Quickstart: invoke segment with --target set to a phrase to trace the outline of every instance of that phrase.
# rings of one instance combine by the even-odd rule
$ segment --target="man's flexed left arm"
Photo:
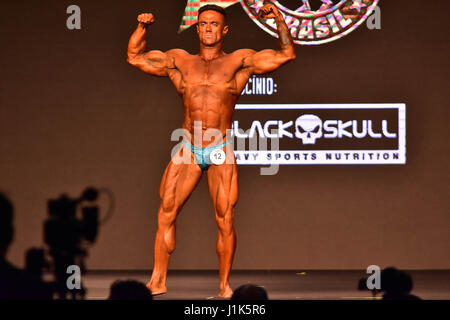
[[[267,19],[274,18],[277,26],[278,36],[278,50],[273,50],[269,49],[256,52],[252,50],[248,50],[249,55],[244,58],[244,67],[251,69],[254,74],[261,74],[271,72],[277,69],[286,63],[296,58],[294,45],[292,37],[282,15],[274,4],[269,3],[260,8],[260,16]]]

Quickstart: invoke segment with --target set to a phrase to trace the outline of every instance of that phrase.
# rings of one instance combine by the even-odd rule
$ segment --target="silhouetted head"
[[[394,267],[389,267],[382,270],[381,275],[381,289],[387,293],[385,294],[392,295],[404,295],[408,294],[413,288],[413,282],[411,276],[407,273],[403,271],[399,270]]]
[[[197,31],[199,38],[200,42],[205,46],[214,46],[218,44],[223,42],[224,38],[227,33],[229,29],[226,22],[226,14],[225,10],[221,7],[216,5],[205,5],[200,8],[198,12],[198,16]]]
[[[132,280],[116,280],[111,286],[110,290],[110,294],[107,300],[152,300],[152,296],[149,290],[145,285],[145,284],[138,281]]]
[[[251,284],[247,284],[241,286],[234,291],[231,300],[268,300],[268,296],[266,290],[262,287]]]
[[[12,241],[13,235],[13,218],[14,210],[13,206],[11,202],[5,195],[0,193],[0,257],[5,257],[7,249]]]

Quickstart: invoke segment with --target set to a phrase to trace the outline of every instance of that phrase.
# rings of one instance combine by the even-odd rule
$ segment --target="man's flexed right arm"
[[[150,13],[144,13],[139,15],[137,19],[139,23],[137,28],[130,38],[127,53],[127,62],[136,67],[149,74],[157,76],[168,76],[169,69],[175,69],[175,60],[173,56],[158,50],[154,50],[146,52],[146,37],[147,29],[154,21],[154,16]]]

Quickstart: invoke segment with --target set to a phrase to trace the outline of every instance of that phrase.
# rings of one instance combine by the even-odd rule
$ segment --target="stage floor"
[[[269,299],[282,300],[358,300],[373,299],[370,291],[357,291],[359,279],[368,276],[362,271],[335,271],[331,270],[321,271],[317,270],[277,271],[247,271],[233,270],[230,279],[231,288],[235,289],[242,284],[250,283],[262,286],[268,291]],[[155,300],[189,300],[218,299],[218,271],[173,271],[169,271],[167,283],[168,293],[154,297]],[[412,294],[428,300],[450,300],[450,270],[422,271],[408,271],[412,276],[414,283]],[[106,299],[111,285],[117,279],[123,280],[132,279],[146,283],[152,271],[91,271],[83,276],[82,281],[87,290],[87,299]]]

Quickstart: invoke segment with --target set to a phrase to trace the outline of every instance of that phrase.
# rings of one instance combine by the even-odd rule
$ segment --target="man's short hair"
[[[210,10],[218,12],[224,16],[224,17],[226,21],[226,17],[227,17],[225,9],[217,5],[213,4],[209,4],[202,6],[198,11],[198,18],[202,12]]]

